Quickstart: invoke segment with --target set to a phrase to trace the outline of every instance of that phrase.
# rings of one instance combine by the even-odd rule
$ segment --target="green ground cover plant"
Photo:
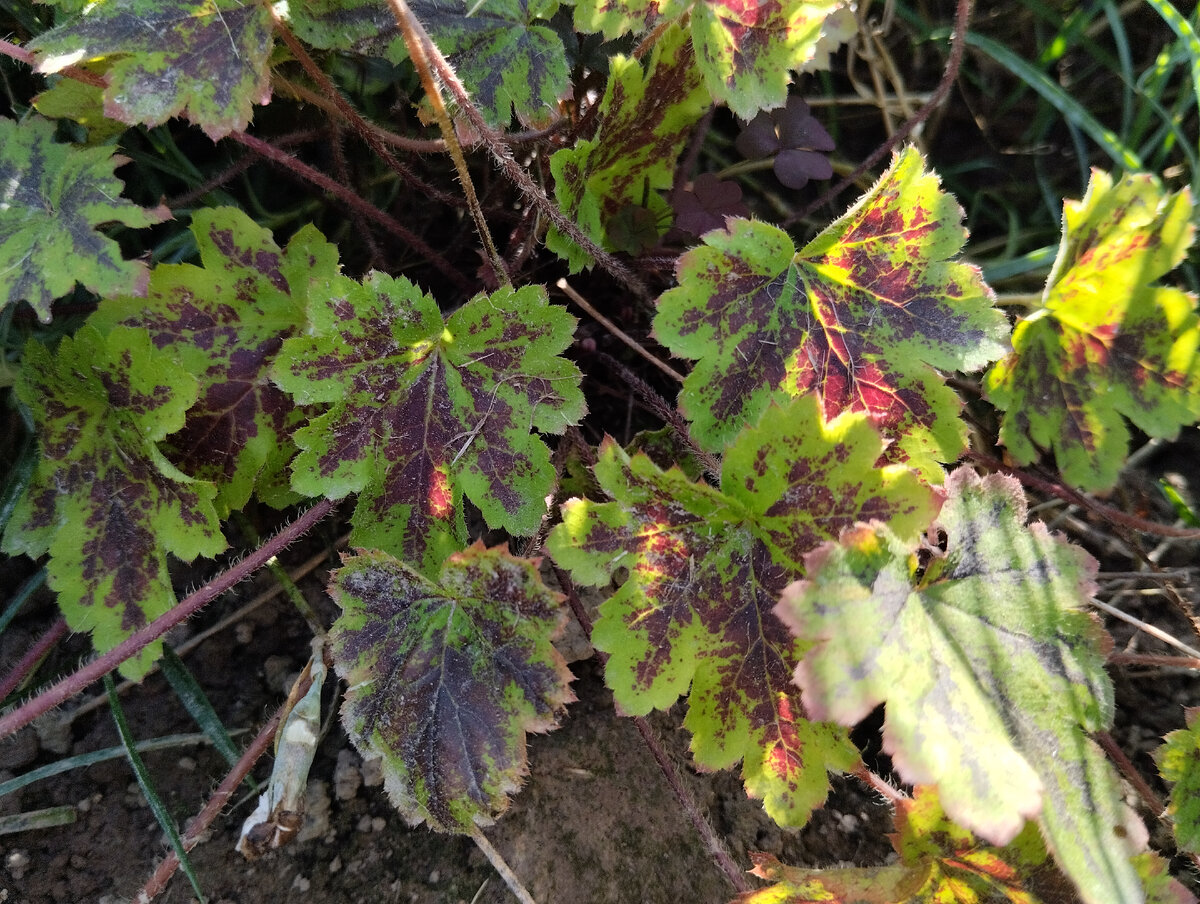
[[[1092,904],[1194,901],[1187,870],[1200,864],[1200,745],[1191,708],[1154,754],[1169,803],[1146,815],[1130,804],[1127,761],[1112,748],[1114,643],[1095,609],[1101,562],[1030,512],[1030,500],[1056,494],[1124,533],[1197,540],[1196,486],[1161,488],[1183,525],[1162,524],[1106,503],[1139,448],[1173,442],[1200,420],[1200,334],[1195,253],[1200,47],[1196,21],[1163,0],[1135,5],[1138,29],[1162,29],[1148,54],[1127,32],[1130,10],[1020,6],[1045,39],[1032,60],[971,24],[967,0],[939,21],[918,5],[890,4],[916,50],[941,52],[925,102],[902,97],[890,136],[859,129],[835,105],[880,22],[844,0],[480,0],[327,0],[303,4],[243,0],[2,3],[6,114],[0,117],[0,382],[7,406],[0,550],[36,562],[62,613],[37,649],[5,670],[0,735],[12,734],[103,676],[140,784],[156,798],[125,724],[111,672],[138,681],[159,665],[230,760],[230,738],[163,636],[325,517],[349,521],[349,546],[326,588],[342,615],[327,625],[312,613],[313,661],[251,751],[277,740],[275,771],[242,849],[260,855],[294,835],[327,669],[345,682],[340,718],[358,751],[382,758],[387,795],[408,822],[475,838],[502,815],[526,773],[526,734],[553,730],[575,698],[557,640],[571,615],[588,631],[621,715],[637,718],[684,701],[692,757],[702,770],[739,769],[746,790],[781,828],[802,827],[826,800],[831,774],[853,774],[895,808],[892,864],[805,870],[765,854],[725,867],[738,902],[1083,901]],[[918,141],[955,85],[992,108],[1030,107],[1024,143],[1061,133],[1079,167],[1035,159],[1025,197],[1007,197],[980,177],[969,151],[942,163]],[[1068,54],[1116,80],[1117,108],[1049,80],[1045,71]],[[40,659],[68,630],[87,635],[96,653],[61,681],[37,673]],[[158,806],[174,855],[146,888],[159,891],[178,861],[203,899],[187,857],[204,824],[181,834]],[[230,539],[277,529],[231,565]],[[179,595],[182,562],[216,577]],[[881,744],[894,782],[855,731],[865,724]],[[591,620],[575,587],[597,587],[605,600]],[[1191,653],[1147,663],[1195,670]],[[226,780],[235,788],[254,763],[251,755]],[[0,624],[20,616],[21,591]]]

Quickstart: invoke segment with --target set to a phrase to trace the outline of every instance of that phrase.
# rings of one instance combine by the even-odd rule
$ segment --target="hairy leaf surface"
[[[87,5],[79,17],[36,38],[28,47],[37,54],[37,71],[51,74],[75,63],[103,58],[111,60],[105,94],[105,116],[130,124],[158,125],[175,115],[185,115],[215,140],[249,125],[254,103],[265,104],[270,98],[268,59],[272,43],[271,19],[265,4],[224,0],[125,0]]]
[[[1095,562],[1084,551],[1051,536],[1040,522],[1025,528],[1025,503],[1016,480],[995,475],[982,480],[962,467],[947,480],[948,497],[938,520],[947,545],[920,570],[916,550],[880,524],[859,525],[807,556],[808,578],[786,588],[777,611],[801,640],[813,645],[795,673],[806,708],[815,716],[851,726],[885,702],[884,744],[902,775],[914,783],[936,783],[947,814],[994,845],[1011,842],[1028,816],[1037,818],[1061,867],[1079,886],[1087,902],[1140,901],[1139,886],[1128,860],[1124,807],[1117,778],[1087,732],[1106,728],[1112,719],[1112,687],[1102,667],[1107,637],[1092,616],[1080,610],[1094,589]]]
[[[360,491],[351,543],[388,550],[433,575],[446,555],[462,547],[465,537],[461,500],[464,493],[479,507],[490,526],[526,535],[536,532],[555,478],[547,447],[532,431],[559,433],[584,415],[579,369],[558,354],[571,343],[575,320],[561,308],[549,305],[542,287],[503,289],[473,298],[444,321],[434,300],[405,279],[374,274],[363,284],[341,276],[311,284],[308,335],[286,339],[275,372],[276,382],[302,403],[332,403],[331,409],[294,435],[302,451],[293,468],[293,486],[299,493],[335,498]]]
[[[1154,757],[1163,779],[1171,785],[1170,800],[1167,811],[1172,820],[1176,840],[1181,850],[1200,854],[1200,718],[1200,706],[1186,709],[1186,728],[1169,733],[1162,747],[1155,751]]]
[[[669,707],[691,687],[686,725],[693,733],[693,751],[700,766],[725,769],[741,758],[748,791],[764,799],[767,810],[778,822],[800,826],[828,792],[826,770],[848,770],[858,757],[842,730],[806,719],[789,679],[803,649],[769,613],[782,588],[798,574],[803,554],[862,517],[890,518],[900,532],[915,536],[934,512],[931,494],[905,468],[875,468],[882,444],[863,416],[847,416],[825,426],[813,399],[801,399],[773,412],[766,426],[745,432],[724,457],[720,490],[690,480],[676,468],[664,472],[641,453],[630,457],[609,439],[602,446],[594,474],[613,502],[570,501],[546,544],[553,557],[581,583],[600,585],[624,568],[629,574],[617,592],[603,604],[591,640],[610,655],[606,679],[622,709],[635,715]]]
[[[21,123],[0,116],[0,230],[0,309],[26,299],[44,323],[51,320],[51,301],[72,291],[77,281],[95,293],[144,293],[149,275],[144,263],[123,260],[117,243],[97,230],[100,224],[118,222],[137,229],[171,218],[165,206],[147,210],[120,198],[124,185],[113,173],[126,159],[115,155],[111,147],[82,149],[54,142],[55,124],[36,116]]]
[[[1146,174],[1128,175],[1115,185],[1109,175],[1095,170],[1083,201],[1065,203],[1061,247],[1038,310],[1018,323],[1013,333],[1013,352],[987,374],[987,396],[1005,412],[1000,437],[1012,455],[1023,464],[1038,459],[1038,446],[1051,448],[1065,480],[1083,489],[1104,490],[1114,486],[1128,450],[1129,436],[1124,417],[1152,436],[1174,436],[1180,427],[1200,418],[1200,325],[1195,298],[1178,289],[1153,285],[1154,281],[1182,261],[1194,235],[1190,192],[1166,195],[1157,180]]]
[[[573,701],[566,664],[551,643],[566,621],[561,595],[549,591],[540,581],[535,563],[477,544],[448,558],[434,582],[381,551],[343,557],[343,567],[331,576],[330,592],[344,610],[330,632],[335,668],[349,686],[342,712],[344,725],[362,754],[383,757],[385,784],[392,801],[410,823],[424,822],[441,831],[467,832],[495,821],[526,772],[525,733],[553,729],[564,706]]]
[[[710,103],[695,65],[693,53],[684,30],[672,26],[656,44],[647,70],[635,59],[615,55],[611,60],[609,81],[600,107],[601,125],[595,137],[555,151],[550,164],[555,180],[555,195],[564,211],[595,241],[610,250],[617,250],[615,225],[630,208],[649,212],[654,237],[665,231],[668,208],[658,191],[672,186],[675,163],[684,146],[690,130]],[[547,235],[547,247],[569,261],[573,273],[592,263],[589,255],[554,228]],[[660,230],[656,225],[660,219],[665,221]]]
[[[908,461],[931,476],[938,474],[937,461],[955,461],[965,446],[965,428],[955,415],[962,405],[934,369],[976,369],[1001,355],[1007,326],[1003,315],[991,307],[991,294],[976,268],[948,261],[964,240],[959,206],[924,169],[919,153],[911,148],[898,155],[889,170],[853,208],[797,253],[787,233],[762,222],[728,219],[728,229],[705,234],[703,244],[682,256],[676,268],[679,286],[661,295],[654,327],[657,338],[677,355],[698,361],[684,383],[680,402],[701,445],[719,451],[744,425],[755,423],[775,392],[819,394],[827,418],[845,411],[866,411],[884,436],[895,444],[888,457]]]
[[[295,450],[288,436],[300,419],[289,397],[269,381],[270,369],[284,339],[304,324],[309,279],[330,279],[338,274],[337,251],[310,225],[300,230],[283,252],[268,233],[238,209],[221,208],[196,211],[191,224],[203,265],[159,265],[153,270],[147,299],[124,298],[104,301],[89,322],[103,330],[116,323],[145,326],[157,348],[166,349],[200,382],[200,400],[189,410],[184,428],[164,443],[164,450],[185,473],[217,483],[217,504],[222,513],[243,508],[260,476],[269,483],[274,471],[284,466]]]
[[[37,557],[49,551],[48,575],[68,624],[74,631],[91,632],[96,649],[106,651],[176,604],[165,555],[169,552],[185,560],[218,554],[225,546],[213,504],[214,486],[188,478],[165,460],[154,444],[183,425],[185,412],[197,395],[196,381],[166,353],[154,348],[146,331],[118,327],[106,336],[85,325],[73,337],[63,338],[55,355],[33,340],[26,345],[16,393],[34,414],[42,456],[33,482],[19,502],[4,536],[3,551]],[[157,642],[120,667],[127,677],[140,678],[162,651]]]

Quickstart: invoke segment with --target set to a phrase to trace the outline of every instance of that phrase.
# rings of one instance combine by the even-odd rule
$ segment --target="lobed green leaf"
[[[147,210],[119,197],[124,185],[113,173],[126,159],[113,154],[113,148],[79,148],[54,142],[55,125],[35,115],[20,123],[0,116],[0,215],[0,309],[24,299],[30,303],[43,323],[51,320],[51,301],[71,292],[77,281],[98,294],[119,293],[145,294],[149,271],[143,263],[123,260],[117,243],[97,230],[101,224],[116,222],[136,229],[164,221],[172,216],[165,206]]]
[[[575,321],[565,310],[548,304],[543,288],[503,289],[471,299],[444,321],[433,299],[406,280],[374,274],[363,284],[341,276],[314,282],[309,289],[310,308],[307,334],[285,340],[273,378],[301,404],[332,403],[330,410],[296,432],[295,440],[302,450],[293,467],[293,488],[304,495],[336,498],[359,491],[351,543],[388,550],[433,575],[445,557],[465,544],[462,494],[477,504],[489,526],[527,535],[537,532],[555,477],[547,447],[533,432],[559,433],[582,417],[585,409],[576,366],[558,355],[571,343]]]
[[[74,63],[103,59],[110,61],[104,98],[104,115],[128,124],[157,125],[184,114],[214,141],[248,126],[254,103],[266,104],[271,96],[268,62],[272,44],[271,15],[265,4],[226,0],[127,0],[117,2],[87,4],[79,17],[37,37],[29,46],[36,56],[36,71],[53,74]]]
[[[1107,728],[1112,719],[1112,689],[1102,666],[1108,638],[1090,614],[1080,611],[1094,588],[1095,563],[1084,551],[1055,538],[1038,522],[1026,528],[1024,499],[1015,480],[998,476],[981,479],[962,467],[947,480],[948,498],[937,521],[946,536],[946,550],[922,562],[913,547],[880,524],[859,525],[807,556],[808,576],[785,589],[777,611],[802,641],[812,645],[795,673],[806,708],[815,716],[851,726],[885,702],[884,746],[907,781],[936,784],[948,815],[994,845],[1011,842],[1028,817],[1036,817],[1059,864],[1088,902],[1141,901],[1140,886],[1129,862],[1127,815],[1116,774],[1086,732]]]
[[[810,397],[773,411],[768,426],[745,432],[725,456],[720,489],[692,481],[676,468],[664,472],[642,454],[628,456],[611,439],[602,444],[594,475],[613,502],[570,501],[563,507],[563,521],[548,537],[547,550],[580,583],[600,585],[624,569],[629,576],[602,606],[591,641],[610,656],[605,675],[622,710],[636,714],[667,708],[690,689],[686,726],[693,732],[693,752],[703,768],[727,768],[741,758],[748,791],[764,799],[767,812],[781,824],[802,825],[828,792],[827,770],[847,770],[858,758],[841,729],[807,719],[789,679],[803,649],[769,613],[781,590],[797,574],[801,555],[868,513],[893,520],[900,532],[914,536],[933,516],[933,496],[906,469],[874,467],[883,446],[863,416],[846,416],[826,426]]]
[[[595,137],[555,151],[550,160],[557,201],[588,236],[609,250],[639,251],[655,243],[666,228],[669,210],[659,191],[672,186],[675,164],[692,128],[710,104],[685,31],[672,25],[657,42],[646,72],[638,60],[618,55],[611,58],[609,80],[600,107],[601,124]],[[553,227],[546,236],[547,247],[568,261],[573,273],[592,263],[591,256]],[[637,227],[628,221],[639,211],[650,220],[644,242],[636,237]]]
[[[203,265],[159,265],[153,270],[146,299],[124,298],[105,300],[88,322],[103,331],[117,324],[146,327],[156,347],[170,350],[177,361],[199,381],[200,397],[188,413],[184,428],[164,443],[164,450],[183,471],[218,485],[217,505],[222,515],[243,508],[256,486],[273,487],[295,450],[289,436],[303,418],[288,396],[270,382],[270,369],[284,339],[297,333],[304,323],[309,280],[328,280],[338,274],[337,250],[312,226],[303,227],[281,251],[269,233],[236,208],[215,208],[196,211],[191,226]]]
[[[168,463],[155,444],[184,424],[184,415],[197,396],[196,380],[167,353],[156,349],[146,331],[120,327],[105,336],[85,325],[73,337],[63,338],[55,355],[33,340],[26,345],[16,393],[34,415],[42,456],[33,481],[17,506],[3,538],[3,552],[39,556],[49,551],[48,576],[70,628],[91,633],[97,650],[107,651],[176,603],[167,564],[167,552],[185,560],[218,554],[225,546],[212,500],[216,489],[207,482],[192,480]],[[157,642],[120,667],[126,677],[141,678],[162,651]]]
[[[706,233],[703,244],[682,256],[677,265],[678,286],[660,296],[654,327],[657,338],[675,354],[698,361],[685,380],[680,402],[700,445],[715,451],[726,445],[744,425],[756,423],[775,393],[818,395],[827,419],[845,411],[865,411],[891,445],[889,459],[908,462],[931,479],[940,479],[939,461],[954,461],[965,448],[965,428],[956,415],[962,404],[934,369],[977,369],[1002,354],[1006,325],[976,267],[950,262],[965,237],[958,203],[941,191],[915,148],[900,153],[878,183],[849,211],[798,252],[785,232],[764,223],[730,218],[727,230]]]
[[[395,805],[410,823],[426,822],[438,830],[467,833],[495,821],[526,771],[525,733],[553,729],[564,706],[575,699],[568,686],[572,676],[551,642],[567,621],[561,595],[549,591],[540,581],[535,563],[478,544],[447,558],[435,582],[379,551],[343,557],[343,567],[332,574],[329,590],[344,611],[329,632],[335,667],[349,686],[342,712],[345,727],[362,754],[382,756],[386,788]]]
[[[1068,482],[1083,489],[1106,490],[1114,486],[1128,451],[1129,433],[1124,417],[1152,436],[1173,437],[1180,427],[1200,419],[1200,326],[1195,297],[1175,288],[1156,286],[1152,283],[1182,261],[1194,237],[1190,192],[1166,195],[1157,180],[1146,174],[1126,176],[1115,184],[1109,175],[1095,170],[1083,201],[1065,203],[1060,251],[1038,309],[1018,323],[1012,337],[1013,351],[986,374],[987,397],[1005,412],[999,438],[1020,464],[1037,460],[1040,447],[1053,449],[1059,469]]]
[[[1168,734],[1163,745],[1153,753],[1162,778],[1171,786],[1167,815],[1172,819],[1175,838],[1181,850],[1200,854],[1200,719],[1200,706],[1186,709],[1186,727]]]

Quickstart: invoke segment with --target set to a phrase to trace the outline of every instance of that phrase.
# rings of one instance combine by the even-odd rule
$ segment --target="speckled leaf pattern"
[[[199,556],[214,556],[225,547],[212,501],[215,491],[211,484],[190,479],[167,463],[154,444],[183,425],[185,412],[197,395],[196,381],[166,353],[154,349],[147,332],[119,327],[105,336],[85,325],[72,337],[62,339],[55,356],[34,340],[26,344],[16,392],[33,414],[42,455],[33,482],[17,506],[2,543],[5,553],[39,556],[49,551],[48,576],[70,628],[91,633],[97,650],[106,651],[176,604],[167,566],[167,552],[187,561]],[[157,642],[120,667],[127,677],[140,678],[162,651]]]
[[[293,488],[304,495],[337,497],[360,492],[354,518],[353,544],[385,549],[430,574],[466,540],[461,501],[463,493],[478,506],[490,526],[526,535],[536,532],[555,479],[547,447],[533,432],[560,433],[585,413],[578,368],[559,355],[571,342],[576,321],[561,308],[548,304],[543,288],[504,289],[472,299],[444,320],[434,300],[405,279],[373,274],[364,284],[342,277],[311,283],[308,335],[286,339],[274,377],[301,404],[332,403],[331,409],[294,434],[302,451],[293,468]]]
[[[775,392],[819,394],[827,418],[844,411],[865,411],[892,446],[888,454],[892,461],[906,461],[936,479],[939,462],[954,461],[965,447],[965,428],[956,415],[962,405],[934,368],[976,370],[1002,354],[1007,327],[976,267],[950,262],[964,239],[959,206],[924,169],[919,152],[910,148],[900,154],[876,185],[848,212],[797,253],[788,234],[764,222],[730,219],[728,229],[705,234],[703,244],[682,256],[677,266],[678,286],[661,295],[654,327],[657,338],[677,355],[698,360],[685,382],[680,400],[698,441],[708,450],[721,450],[744,425],[755,423]]]
[[[1141,901],[1140,886],[1128,861],[1126,815],[1118,779],[1087,733],[1109,727],[1113,711],[1112,688],[1102,666],[1109,638],[1083,607],[1094,589],[1095,562],[1084,551],[1050,535],[1042,523],[1025,526],[1025,501],[1015,480],[997,475],[982,479],[962,467],[947,480],[948,498],[937,521],[947,537],[945,554],[934,551],[922,569],[915,547],[879,524],[858,525],[806,557],[807,578],[786,588],[777,611],[801,640],[811,645],[795,675],[812,716],[851,726],[885,702],[884,745],[904,778],[915,783],[936,783],[947,814],[990,843],[1002,845],[1016,837],[1027,817],[1036,818],[1061,868],[1077,884],[1088,904]]]
[[[1170,800],[1167,811],[1172,821],[1176,840],[1181,850],[1200,854],[1200,718],[1200,706],[1186,709],[1186,728],[1172,732],[1165,737],[1165,743],[1155,751],[1154,757],[1163,778],[1171,787]]]
[[[1200,327],[1195,298],[1177,289],[1152,284],[1182,261],[1193,238],[1192,201],[1187,190],[1168,196],[1152,175],[1128,175],[1115,184],[1109,175],[1094,170],[1084,200],[1064,204],[1062,242],[1039,308],[1017,324],[1012,337],[1013,352],[987,374],[987,397],[1005,412],[1000,435],[1010,454],[1022,464],[1037,460],[1040,447],[1052,449],[1063,478],[1080,489],[1103,490],[1114,487],[1128,450],[1129,434],[1124,417],[1151,436],[1172,437],[1180,427],[1200,419]]]
[[[466,832],[491,823],[503,810],[526,772],[526,733],[552,730],[564,706],[573,700],[566,663],[550,642],[566,623],[562,597],[542,585],[535,562],[477,544],[447,560],[434,582],[378,550],[344,558],[343,567],[331,576],[330,591],[344,611],[329,633],[335,668],[349,686],[342,712],[344,726],[362,754],[382,756],[386,788],[395,806],[411,824],[424,822],[441,831]]]
[[[656,44],[646,72],[638,60],[617,55],[611,59],[609,81],[600,108],[601,125],[595,137],[554,152],[550,164],[555,180],[555,195],[562,208],[585,233],[607,249],[616,250],[616,227],[629,209],[649,211],[655,237],[669,225],[669,210],[658,190],[671,188],[675,164],[693,126],[711,102],[695,67],[692,48],[683,29],[672,26]],[[547,247],[568,261],[573,273],[592,263],[590,256],[554,228],[547,235]]]
[[[692,7],[692,34],[698,62],[712,97],[727,104],[734,113],[744,119],[751,119],[757,112],[783,106],[787,99],[789,71],[800,68],[814,56],[826,18],[846,4],[841,0],[701,0]]]
[[[827,66],[830,51],[854,33],[855,19],[844,0],[637,0],[576,0],[574,4],[574,27],[583,32],[600,32],[610,40],[627,33],[645,33],[660,23],[681,17],[690,11],[690,34],[709,99],[726,103],[738,116],[748,120],[758,112],[784,106],[791,71]]]
[[[80,16],[36,38],[28,47],[35,52],[37,71],[52,74],[74,63],[102,58],[111,59],[104,98],[106,116],[130,124],[159,125],[173,116],[184,115],[215,140],[249,125],[253,105],[266,103],[270,96],[268,60],[272,44],[272,26],[269,12],[263,3],[234,0],[112,0],[88,5]]]
[[[120,223],[133,228],[146,227],[170,218],[167,208],[144,209],[119,197],[124,187],[113,171],[126,159],[113,154],[113,148],[79,148],[54,142],[55,124],[36,115],[21,123],[0,116],[0,275],[0,309],[24,299],[30,303],[43,323],[51,320],[51,301],[71,292],[77,281],[95,293],[145,293],[149,273],[143,263],[123,260],[118,244],[96,229],[102,223]]]
[[[692,481],[676,468],[664,472],[642,454],[627,456],[611,439],[602,445],[594,474],[613,502],[569,501],[563,509],[563,522],[548,536],[547,549],[581,584],[604,585],[622,568],[629,577],[603,605],[591,640],[610,655],[606,679],[623,711],[638,714],[667,708],[690,689],[687,725],[698,764],[707,768],[727,768],[741,758],[748,791],[764,800],[768,813],[782,824],[802,825],[827,794],[826,770],[848,770],[858,758],[841,729],[806,719],[790,679],[802,650],[770,612],[782,588],[797,574],[802,555],[862,517],[891,518],[898,530],[913,536],[926,526],[934,510],[932,495],[905,468],[875,468],[882,444],[862,415],[849,415],[826,427],[812,399],[801,399],[773,412],[767,427],[746,431],[725,457],[720,489]]]
[[[197,210],[191,224],[203,265],[159,265],[153,270],[147,299],[106,299],[88,322],[103,330],[117,323],[145,326],[157,347],[167,349],[200,383],[200,398],[189,411],[184,428],[165,442],[162,449],[187,474],[214,482],[219,488],[217,503],[222,514],[243,508],[260,478],[270,483],[273,470],[283,467],[295,451],[289,436],[302,417],[286,394],[270,382],[270,369],[284,339],[304,324],[309,279],[328,279],[338,274],[338,252],[310,225],[300,230],[283,252],[268,232],[234,207]]]
[[[509,125],[513,113],[526,126],[546,125],[557,116],[557,105],[568,93],[568,68],[565,49],[559,34],[546,22],[558,8],[558,0],[411,0],[409,6],[441,50],[446,54],[475,103],[490,123],[501,128]]]
[[[1027,881],[1046,867],[1047,855],[1036,830],[1031,825],[1011,844],[1003,848],[989,847],[945,818],[934,789],[918,786],[914,799],[901,801],[896,807],[896,835],[890,836],[901,857],[898,863],[882,867],[858,868],[806,869],[785,866],[772,855],[751,853],[755,875],[772,882],[772,886],[738,896],[735,904],[918,904],[1035,904],[1051,900],[1036,895],[1036,882]]]

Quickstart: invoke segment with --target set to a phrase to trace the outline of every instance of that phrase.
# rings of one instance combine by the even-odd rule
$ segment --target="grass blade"
[[[983,35],[969,31],[965,37],[968,44],[983,52],[1024,82],[1057,110],[1065,118],[1087,134],[1120,166],[1129,171],[1144,171],[1144,166],[1138,154],[1124,144],[1118,135],[1097,121],[1085,108],[1042,72],[1001,44]]]
[[[199,684],[171,647],[165,645],[163,658],[160,662],[160,668],[187,711],[230,766],[235,765],[239,757],[239,753],[225,727]]]
[[[111,675],[104,675],[104,682],[116,726],[135,777],[157,821],[167,837],[200,903],[207,903],[191,865],[174,821],[156,792],[133,739]]]

